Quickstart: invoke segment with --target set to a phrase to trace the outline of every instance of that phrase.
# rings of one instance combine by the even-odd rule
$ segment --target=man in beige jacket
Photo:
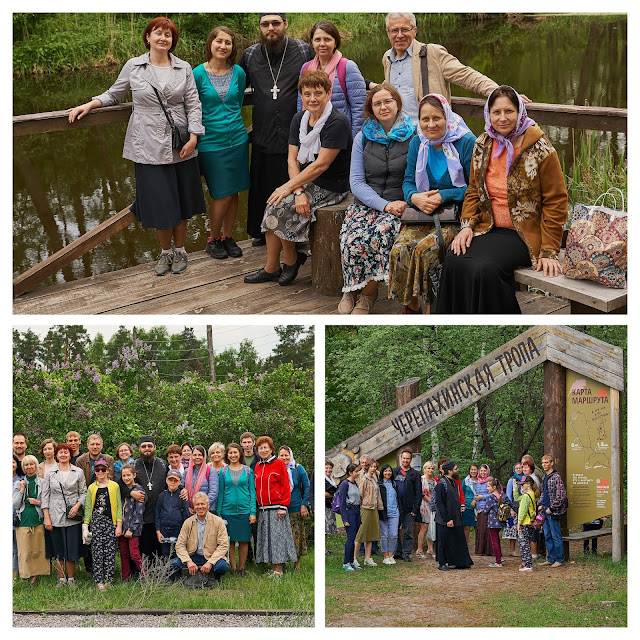
[[[385,81],[397,88],[403,100],[403,112],[410,117],[414,124],[418,124],[418,104],[423,95],[430,93],[438,93],[451,100],[450,83],[487,97],[499,84],[470,67],[466,66],[439,44],[423,44],[415,39],[417,31],[415,15],[411,13],[389,13],[386,17],[386,29],[392,48],[385,52],[382,59]],[[428,70],[425,78],[424,69]]]
[[[172,567],[179,569],[186,566],[191,576],[195,576],[199,571],[206,578],[201,586],[215,589],[221,578],[229,569],[228,559],[229,541],[227,530],[223,520],[209,511],[209,497],[203,492],[197,492],[193,498],[193,506],[196,513],[184,522],[176,544],[176,552],[177,556],[171,563]]]

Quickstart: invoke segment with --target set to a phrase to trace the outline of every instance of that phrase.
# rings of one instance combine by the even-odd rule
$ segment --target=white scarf
[[[333,107],[329,99],[322,114],[311,131],[307,134],[307,129],[310,117],[310,111],[304,111],[300,124],[299,137],[300,145],[297,157],[298,162],[302,165],[312,162],[319,153],[321,147],[320,134],[323,127],[332,111]]]

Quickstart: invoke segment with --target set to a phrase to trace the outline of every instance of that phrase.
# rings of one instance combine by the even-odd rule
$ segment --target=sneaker
[[[174,252],[171,266],[171,270],[172,274],[177,274],[182,272],[186,270],[188,261],[187,257],[187,253],[184,251],[177,251],[179,252]]]
[[[550,568],[555,568],[563,566],[563,563],[557,561],[550,565],[552,567]]]
[[[533,571],[533,569],[532,567],[528,567],[524,566],[519,569],[520,572],[526,572]]]
[[[247,569],[241,569],[237,570],[236,574],[241,577],[246,577],[248,574],[246,570]]]
[[[491,568],[500,568],[503,566],[502,563],[495,563],[495,562],[488,565]]]
[[[351,564],[347,563],[342,565],[342,569],[346,571],[351,571],[351,572],[355,571],[354,567]]]
[[[66,587],[67,585],[67,579],[65,578],[58,578],[57,581],[57,586],[60,587]]]
[[[224,244],[222,239],[218,238],[213,238],[215,239],[208,238],[207,244],[205,249],[206,253],[210,255],[213,259],[225,259],[229,257],[229,254]]]
[[[443,571],[450,571],[450,568],[446,565],[439,565],[438,570]]]
[[[105,590],[105,584],[103,583],[96,583],[96,588],[99,590]]]
[[[281,579],[283,575],[283,572],[281,571],[271,571],[268,575],[268,577],[273,578],[277,580]]]
[[[376,567],[378,566],[376,562],[371,558],[368,558],[364,560],[364,565],[367,566],[372,567]]]
[[[392,563],[390,558],[384,558],[382,562],[386,565],[390,565],[394,563]]]
[[[539,554],[532,554],[532,560],[537,560],[541,557],[540,556]]]
[[[155,275],[162,276],[168,273],[171,269],[173,257],[173,253],[161,253],[157,260],[156,265],[154,269]]]
[[[71,577],[69,578],[67,578],[67,586],[73,588],[77,586],[77,584],[75,578]]]
[[[362,567],[357,560],[354,559],[354,560],[351,564],[353,568],[357,570],[362,569]]]
[[[264,236],[260,236],[262,237],[254,238],[252,241],[252,246],[255,247],[262,246],[266,245],[266,240]]]
[[[549,562],[548,560],[544,560],[537,563],[540,566],[550,566],[554,563]]]
[[[393,565],[397,564],[397,563],[394,557],[389,558],[390,562],[388,563]]]
[[[229,236],[230,237],[226,237],[222,240],[222,244],[227,253],[229,257],[235,258],[242,257],[243,253],[242,249],[239,247],[233,238]]]

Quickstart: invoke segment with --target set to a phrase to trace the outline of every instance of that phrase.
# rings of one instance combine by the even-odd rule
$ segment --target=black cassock
[[[441,566],[445,564],[461,568],[469,568],[474,564],[470,557],[463,528],[458,489],[454,481],[446,477],[441,477],[436,487],[436,559]],[[454,526],[449,528],[446,523],[453,520]]]

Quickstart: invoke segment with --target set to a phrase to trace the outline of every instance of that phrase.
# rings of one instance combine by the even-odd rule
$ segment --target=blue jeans
[[[229,566],[225,559],[219,559],[213,567],[212,570],[216,579],[218,579],[229,571]],[[190,556],[192,562],[193,562],[199,567],[203,566],[208,560],[203,556],[195,553]],[[179,557],[175,557],[170,563],[173,568],[180,569],[187,566]]]
[[[345,522],[349,522],[349,526],[345,526],[345,530],[347,535],[347,540],[345,544],[344,555],[344,564],[348,564],[352,563],[354,559],[355,539],[361,524],[360,509],[359,507],[347,508]]]
[[[553,519],[547,514],[543,525],[545,540],[547,551],[547,561],[551,563],[558,562],[562,563],[564,560],[560,520]]]
[[[381,540],[381,548],[383,553],[388,552],[395,552],[397,544],[399,521],[399,516],[390,517],[388,515],[386,521],[380,520]]]

